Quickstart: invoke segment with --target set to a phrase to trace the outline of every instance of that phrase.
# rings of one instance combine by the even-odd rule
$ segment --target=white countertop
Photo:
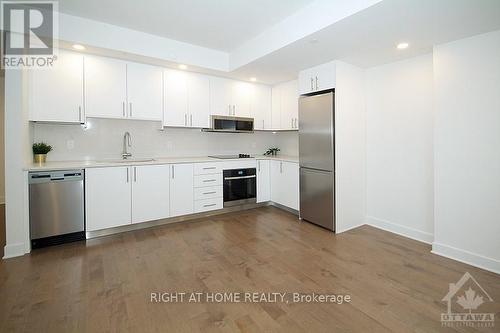
[[[29,165],[24,169],[27,171],[40,171],[55,170],[78,169],[101,167],[133,166],[138,165],[155,165],[168,164],[191,163],[216,162],[243,160],[248,160],[246,159],[219,159],[206,156],[202,156],[200,157],[178,157],[156,158],[152,161],[142,162],[138,161],[134,161],[134,159],[122,161],[120,160],[105,160],[93,161],[89,160],[85,161],[49,161],[42,165],[34,163]],[[276,160],[296,163],[300,162],[297,156],[280,155],[274,156],[268,156],[260,155],[247,159],[266,160]]]

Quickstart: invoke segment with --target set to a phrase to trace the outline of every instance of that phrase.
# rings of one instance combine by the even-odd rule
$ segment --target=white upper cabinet
[[[240,81],[232,81],[232,105],[233,111],[231,115],[241,117],[253,117],[251,113],[251,102],[253,91],[253,85],[249,83]]]
[[[86,86],[87,116],[91,117],[148,120],[162,120],[162,69],[154,66],[135,63],[129,63],[119,60],[110,58],[93,56],[85,56],[85,78]]]
[[[85,56],[85,75],[86,97],[86,113],[87,117],[116,118],[120,119],[126,118],[128,114],[127,107],[127,91],[126,62],[111,58],[92,56]]]
[[[133,119],[144,120],[162,120],[163,112],[162,101],[163,97],[162,86],[162,75],[163,70],[158,67],[142,64],[129,62],[127,65],[127,90],[128,112],[128,117]]]
[[[84,61],[82,54],[61,50],[60,49],[57,61],[54,68],[43,70],[29,70],[29,87],[30,91],[29,96],[29,119],[32,121],[42,121],[72,123],[82,123],[85,121],[84,98]]]
[[[187,74],[184,72],[172,70],[165,70],[164,73],[164,112],[163,125],[173,127],[184,127],[188,126],[188,102],[187,79]]]
[[[209,127],[210,105],[210,81],[208,77],[203,75],[172,70],[165,70],[164,75],[164,94],[165,98],[164,119],[163,125],[173,127],[192,127],[205,128]]]
[[[272,128],[279,130],[298,130],[298,83],[296,79],[292,81],[286,82],[273,87],[272,90]]]
[[[251,102],[251,113],[254,118],[254,129],[261,130],[272,129],[272,122],[271,99],[271,89],[269,86],[261,85],[253,85],[253,92]]]
[[[187,77],[188,102],[189,118],[189,126],[199,128],[209,128],[210,110],[210,79],[204,75],[189,73]]]
[[[312,68],[304,70],[299,73],[299,94],[305,94],[310,93],[318,91],[326,90],[335,88],[336,75],[335,66],[335,62],[331,62],[316,66]]]
[[[147,221],[163,219],[169,217],[169,197],[170,193],[169,188],[170,179],[169,175],[170,165],[151,165],[149,166],[134,166],[130,168],[132,189],[132,223],[138,223]]]
[[[232,87],[231,80],[217,77],[210,77],[210,115],[218,115],[231,116],[233,115],[232,96]]]

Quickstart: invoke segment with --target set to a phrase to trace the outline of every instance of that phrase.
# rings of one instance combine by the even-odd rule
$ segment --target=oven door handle
[[[256,175],[248,175],[250,176],[246,176],[232,177],[224,177],[224,180],[232,180],[243,179],[256,178]]]

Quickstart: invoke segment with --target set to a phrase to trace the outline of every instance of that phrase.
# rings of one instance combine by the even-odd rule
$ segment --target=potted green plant
[[[51,146],[46,144],[46,143],[41,142],[39,143],[34,143],[32,147],[34,156],[34,162],[40,164],[45,163],[47,154],[48,153],[52,150]]]
[[[277,154],[280,150],[279,148],[275,147],[271,148],[270,148],[263,154],[265,155],[269,155],[276,156]]]

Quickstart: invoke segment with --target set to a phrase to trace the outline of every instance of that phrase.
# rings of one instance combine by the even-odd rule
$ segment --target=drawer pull
[[[207,204],[202,207],[207,207],[216,206],[216,204]]]
[[[203,170],[207,170],[216,169],[216,167],[204,167]]]
[[[214,194],[218,192],[214,191],[210,191],[212,192],[206,192],[202,193],[203,195]]]
[[[203,180],[203,182],[213,182],[217,180],[215,179],[210,179],[206,180]]]

